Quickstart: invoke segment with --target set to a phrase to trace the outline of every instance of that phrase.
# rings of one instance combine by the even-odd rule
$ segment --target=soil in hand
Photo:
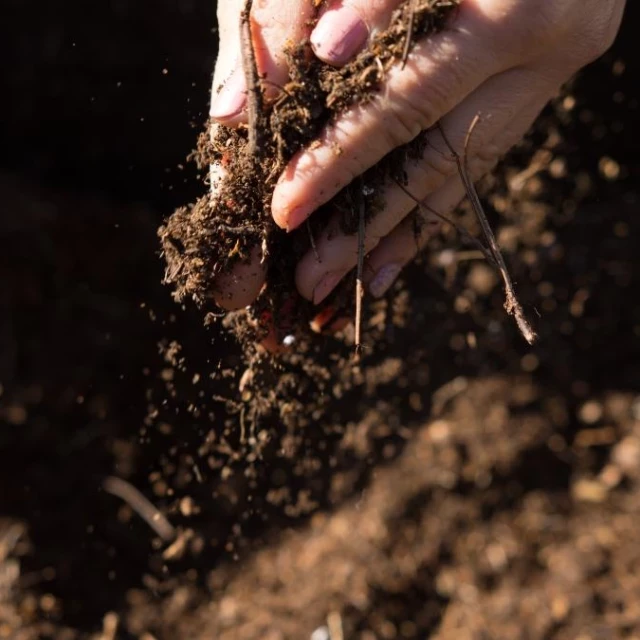
[[[328,211],[343,212],[342,226],[345,231],[355,233],[358,227],[358,202],[363,201],[365,217],[373,216],[384,204],[379,195],[380,185],[389,177],[405,182],[402,168],[407,156],[419,156],[424,144],[422,135],[404,148],[396,150],[367,172],[357,186],[348,186],[312,217],[312,223],[289,235],[277,228],[271,217],[271,199],[277,179],[294,154],[313,141],[330,120],[353,105],[368,102],[380,87],[390,67],[402,63],[411,44],[443,28],[458,4],[449,0],[430,0],[421,2],[406,1],[394,12],[388,29],[373,38],[368,48],[343,68],[337,69],[325,64],[315,57],[307,41],[288,50],[290,80],[271,100],[266,99],[264,90],[270,81],[257,77],[250,37],[245,38],[243,51],[249,96],[249,125],[235,130],[220,126],[211,140],[207,131],[201,137],[195,159],[203,169],[214,163],[221,167],[223,175],[213,187],[213,195],[206,194],[193,205],[178,209],[159,231],[167,264],[166,281],[174,287],[175,298],[179,301],[189,297],[206,309],[210,308],[217,277],[232,270],[239,263],[266,261],[266,284],[249,313],[250,323],[238,318],[232,323],[249,346],[266,331],[265,317],[283,334],[304,334],[308,329],[314,310],[296,293],[293,277],[295,263],[313,244],[313,236],[326,220]],[[248,2],[242,20],[242,28],[249,33]],[[346,303],[343,295],[334,309]]]

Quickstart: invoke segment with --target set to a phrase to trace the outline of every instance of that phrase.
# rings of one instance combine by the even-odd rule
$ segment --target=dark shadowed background
[[[502,316],[500,287],[485,284],[486,273],[464,265],[447,288],[417,293],[405,327],[371,359],[371,373],[360,387],[335,390],[316,431],[280,432],[276,416],[265,427],[274,444],[257,460],[250,450],[223,447],[218,426],[238,423],[237,413],[218,397],[233,397],[238,383],[215,372],[243,369],[234,345],[217,328],[206,330],[196,309],[179,310],[161,284],[162,269],[155,229],[174,208],[192,200],[203,188],[187,157],[206,118],[209,83],[217,46],[214,4],[192,0],[4,1],[0,13],[0,292],[0,638],[308,638],[315,629],[342,623],[345,638],[578,638],[640,638],[640,546],[634,533],[640,512],[640,221],[638,214],[640,135],[638,5],[630,0],[621,36],[612,51],[579,76],[571,110],[549,110],[531,139],[542,144],[555,126],[564,139],[554,154],[564,165],[542,166],[540,181],[519,197],[523,207],[492,218],[516,240],[510,255],[524,300],[540,311],[541,343],[529,353]],[[100,486],[109,474],[127,478],[189,536],[184,555],[168,558],[145,524]],[[530,144],[512,155],[512,167],[525,168],[535,150]],[[476,312],[461,312],[455,301],[469,292]],[[420,266],[406,277],[409,284],[425,283]],[[177,360],[165,352],[174,339],[182,346]],[[487,327],[508,325],[492,338]],[[466,337],[478,333],[477,349]]]

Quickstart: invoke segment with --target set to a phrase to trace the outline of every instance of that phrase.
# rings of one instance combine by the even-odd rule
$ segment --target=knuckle
[[[435,88],[429,97],[422,93],[411,96],[400,104],[395,112],[395,122],[407,133],[405,142],[412,140],[422,131],[432,126],[437,119],[438,107],[441,103],[438,96]]]
[[[450,109],[452,97],[459,94],[459,90],[464,84],[463,78],[468,77],[466,66],[463,62],[447,67],[446,74],[434,74],[432,70],[422,69],[419,60],[415,65],[412,77],[399,89],[394,94],[388,95],[385,101],[391,116],[386,131],[386,135],[391,138],[395,146],[406,143],[414,139],[418,134],[434,125],[444,113]],[[424,81],[424,77],[430,77],[429,82]]]
[[[394,110],[392,125],[389,130],[387,135],[392,139],[393,148],[409,142],[415,138],[424,128],[422,121],[423,119],[421,111],[415,108],[410,103],[407,103]]]
[[[619,27],[621,17],[618,0],[591,0],[583,10],[575,12],[575,18],[570,25],[573,36],[573,41],[577,49],[581,52],[584,63],[588,63],[597,58],[608,50],[615,40]]]
[[[405,100],[398,98],[391,101],[380,101],[376,106],[376,112],[371,114],[375,120],[380,123],[379,130],[380,137],[376,139],[368,138],[369,143],[386,150],[392,150],[411,141],[423,130],[422,123],[422,114],[413,104]]]
[[[456,164],[447,151],[443,151],[431,145],[424,158],[423,162],[419,163],[418,168],[423,175],[423,184],[431,189],[439,185],[452,176],[456,169]]]
[[[565,62],[579,67],[599,57],[613,44],[619,26],[613,6],[617,0],[593,0],[586,2],[555,2],[548,0],[530,0],[522,3],[508,19],[500,20],[496,23],[495,40],[499,49],[509,49],[518,52],[518,56],[521,60],[536,57],[539,53],[551,50],[561,54]]]
[[[612,46],[617,34],[617,25],[613,24],[611,20],[606,19],[606,16],[601,16],[593,20],[586,28],[583,36],[579,40],[582,46],[582,56],[585,63],[591,62],[599,57],[603,54]]]

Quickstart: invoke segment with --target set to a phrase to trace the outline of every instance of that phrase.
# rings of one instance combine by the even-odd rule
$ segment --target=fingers
[[[275,189],[272,204],[272,212],[277,225],[290,230],[297,227],[319,206],[332,198],[337,192],[395,148],[407,143],[423,130],[432,126],[487,79],[515,64],[508,54],[495,50],[499,45],[486,36],[486,26],[474,3],[464,2],[451,29],[440,33],[416,45],[403,70],[398,64],[389,71],[383,91],[376,95],[368,104],[355,106],[343,114],[321,134],[318,142],[295,156],[286,168]]]
[[[267,93],[277,94],[280,86],[285,85],[289,79],[287,59],[285,53],[286,48],[303,40],[309,36],[310,30],[309,24],[315,14],[314,3],[307,0],[254,0],[252,15],[254,26],[253,34],[257,65],[260,75],[271,83],[264,87]]]
[[[400,0],[338,0],[330,3],[329,7],[321,16],[310,37],[311,45],[317,57],[330,65],[339,66],[344,64],[363,48],[370,35],[388,26],[392,12],[399,4]]]
[[[230,122],[233,117],[237,118],[242,110],[246,101],[244,77],[242,72],[240,34],[240,14],[245,0],[226,0],[218,4],[217,12],[219,41],[218,54],[212,83],[210,116],[222,122]]]
[[[521,138],[535,117],[555,91],[556,85],[540,79],[538,73],[523,68],[502,73],[488,81],[442,120],[441,125],[451,143],[461,156],[464,152],[464,143],[470,125],[476,114],[481,113],[481,118],[470,140],[468,152],[470,171],[477,178],[489,170],[507,150]],[[339,221],[336,217],[316,241],[316,252],[308,252],[299,263],[296,272],[296,283],[301,295],[317,304],[321,302],[356,264],[358,251],[357,236],[341,234]],[[389,254],[387,259],[373,265],[369,259],[367,270],[373,278],[383,265],[393,265],[397,272],[415,253],[415,241],[407,243],[409,229],[404,227],[394,236],[397,240],[384,240],[415,206],[415,201],[398,185],[391,184],[384,189],[385,209],[367,224],[365,239],[365,252],[370,253],[381,243]],[[408,191],[420,201],[432,193],[437,205],[447,210],[459,200],[455,165],[443,140],[436,129],[429,134],[427,148],[421,160],[406,167],[408,178]],[[381,256],[385,255],[381,248],[380,254],[372,253]]]
[[[287,45],[298,42],[309,35],[308,24],[314,13],[313,3],[306,0],[281,0],[277,3],[270,0],[254,0],[251,14],[252,36],[258,71],[265,80],[265,94],[277,93],[279,87],[285,85],[289,79],[285,50]],[[218,16],[220,32],[220,44],[212,90],[211,117],[228,126],[234,126],[246,120],[247,87],[242,66],[242,57],[240,33],[240,16],[245,0],[225,0],[219,3]]]
[[[393,284],[405,266],[412,261],[438,231],[442,223],[440,218],[433,211],[448,217],[465,197],[465,190],[458,176],[448,179],[440,189],[424,200],[424,206],[405,218],[390,234],[383,239],[367,258],[367,267],[364,274],[364,282],[371,295],[377,298],[382,297]]]

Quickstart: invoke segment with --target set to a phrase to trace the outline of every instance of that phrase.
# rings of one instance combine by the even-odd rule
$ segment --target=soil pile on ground
[[[224,638],[361,638],[630,638],[640,635],[637,524],[640,507],[640,364],[638,166],[640,132],[634,2],[622,38],[611,54],[585,73],[570,94],[545,112],[529,138],[487,183],[487,206],[525,304],[539,309],[539,343],[528,350],[504,315],[500,283],[479,255],[447,232],[403,277],[390,298],[372,305],[365,328],[376,346],[359,373],[346,366],[352,349],[329,337],[274,368],[266,362],[245,363],[243,351],[219,324],[203,327],[201,311],[176,305],[163,285],[155,232],[164,215],[201,184],[176,166],[190,150],[195,129],[177,127],[195,93],[205,105],[215,40],[202,25],[213,24],[212,7],[167,1],[49,5],[22,0],[9,4],[15,20],[3,39],[15,52],[5,64],[14,100],[2,103],[4,154],[0,186],[4,215],[0,216],[0,487],[0,639],[25,640]],[[176,538],[165,542],[124,500],[105,491],[105,479],[115,476],[141,492],[172,526]],[[157,69],[157,79],[142,87],[135,75]],[[258,412],[247,411],[246,394],[261,398]],[[474,233],[472,217],[463,210],[461,220]]]

